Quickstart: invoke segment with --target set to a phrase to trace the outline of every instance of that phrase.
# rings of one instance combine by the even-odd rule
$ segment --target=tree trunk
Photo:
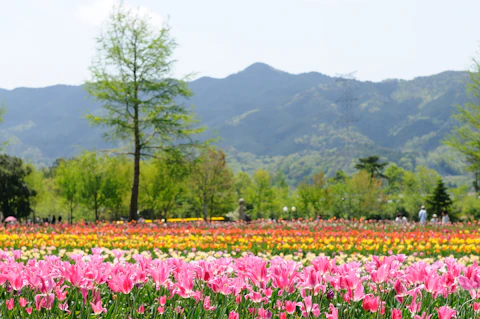
[[[129,216],[130,220],[133,221],[138,219],[137,210],[138,212],[139,183],[140,173],[140,166],[141,148],[140,141],[139,118],[139,105],[134,105],[134,141],[135,145],[134,158],[134,173],[132,186],[131,197],[130,209]],[[135,90],[135,101],[138,98],[137,93],[137,87]],[[134,74],[135,80],[136,83],[136,74]]]
[[[95,206],[95,221],[98,221],[99,220],[98,211],[98,203],[96,199],[95,200],[94,204]]]
[[[134,172],[132,188],[131,195],[130,211],[129,216],[131,221],[139,219],[137,215],[138,207],[139,186],[140,168],[140,151],[136,149],[134,156]]]
[[[70,225],[73,224],[73,205],[74,204],[70,203],[70,212],[69,221]]]
[[[203,203],[203,209],[204,221],[207,222],[208,222],[207,215],[208,209],[207,205],[207,201],[205,197]]]

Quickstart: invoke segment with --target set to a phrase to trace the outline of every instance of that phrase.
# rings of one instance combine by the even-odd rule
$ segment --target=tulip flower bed
[[[386,257],[374,257],[367,261],[338,264],[335,258],[317,257],[307,265],[275,256],[268,261],[253,255],[236,258],[222,258],[188,262],[174,258],[164,260],[152,259],[140,254],[134,256],[135,263],[125,262],[122,251],[114,250],[115,258],[112,262],[105,262],[102,249],[94,249],[91,255],[72,254],[66,262],[57,256],[47,256],[42,260],[19,261],[22,252],[0,253],[0,313],[2,318],[141,318],[330,318],[406,318],[423,319],[478,318],[480,314],[480,268],[476,263],[465,266],[450,258],[430,263],[420,261],[406,266],[404,255],[393,255]]]
[[[23,249],[39,252],[27,257],[39,258],[38,254],[60,254],[77,250],[89,252],[91,248],[98,247],[112,249],[133,250],[139,252],[145,251],[166,253],[172,250],[179,252],[206,251],[224,252],[236,254],[244,252],[279,254],[322,253],[332,256],[339,253],[371,255],[402,254],[410,255],[415,254],[432,257],[452,255],[456,257],[480,253],[480,227],[477,223],[465,224],[454,224],[447,226],[421,226],[414,224],[399,225],[392,223],[329,220],[323,221],[284,222],[279,223],[262,221],[249,224],[227,223],[143,224],[126,224],[120,225],[108,223],[43,226],[33,225],[28,226],[18,225],[0,229],[0,249]]]

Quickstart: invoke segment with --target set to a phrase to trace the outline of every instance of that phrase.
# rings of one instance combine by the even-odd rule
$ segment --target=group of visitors
[[[57,220],[57,217],[54,215],[48,215],[48,217],[44,218],[36,217],[35,222],[36,223],[42,223],[40,222],[51,224],[61,223],[62,221],[62,217],[63,216],[59,215]]]
[[[440,221],[437,215],[438,214],[433,214],[432,217],[430,221],[432,223],[437,223],[442,222],[440,223],[444,225],[449,223],[450,219],[448,213],[444,210],[442,210],[441,215],[441,219]],[[419,218],[421,224],[425,224],[427,221],[427,212],[425,208],[426,207],[422,205],[420,210],[418,214]]]
[[[441,219],[438,218],[437,214],[433,214],[431,220],[430,218],[430,223],[435,224],[441,223],[443,225],[450,223],[450,219],[448,214],[444,209],[441,213]],[[419,220],[420,223],[423,224],[427,223],[428,215],[424,205],[422,205],[418,214]],[[400,223],[407,223],[408,219],[400,213],[397,213],[397,218],[396,216],[395,222]]]

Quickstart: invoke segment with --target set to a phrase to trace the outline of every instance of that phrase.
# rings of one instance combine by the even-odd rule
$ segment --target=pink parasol
[[[3,221],[8,222],[14,222],[18,220],[13,216],[10,216],[8,217]]]

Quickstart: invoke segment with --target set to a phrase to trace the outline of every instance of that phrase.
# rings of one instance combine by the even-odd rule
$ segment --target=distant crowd
[[[430,223],[435,224],[440,224],[445,225],[450,223],[450,218],[448,214],[444,209],[441,213],[441,218],[438,217],[437,214],[433,214],[431,220],[430,218]],[[422,205],[418,214],[418,216],[420,224],[425,224],[427,223],[428,215],[424,205]],[[397,213],[397,216],[395,220],[396,223],[407,223],[408,219],[400,213]]]

